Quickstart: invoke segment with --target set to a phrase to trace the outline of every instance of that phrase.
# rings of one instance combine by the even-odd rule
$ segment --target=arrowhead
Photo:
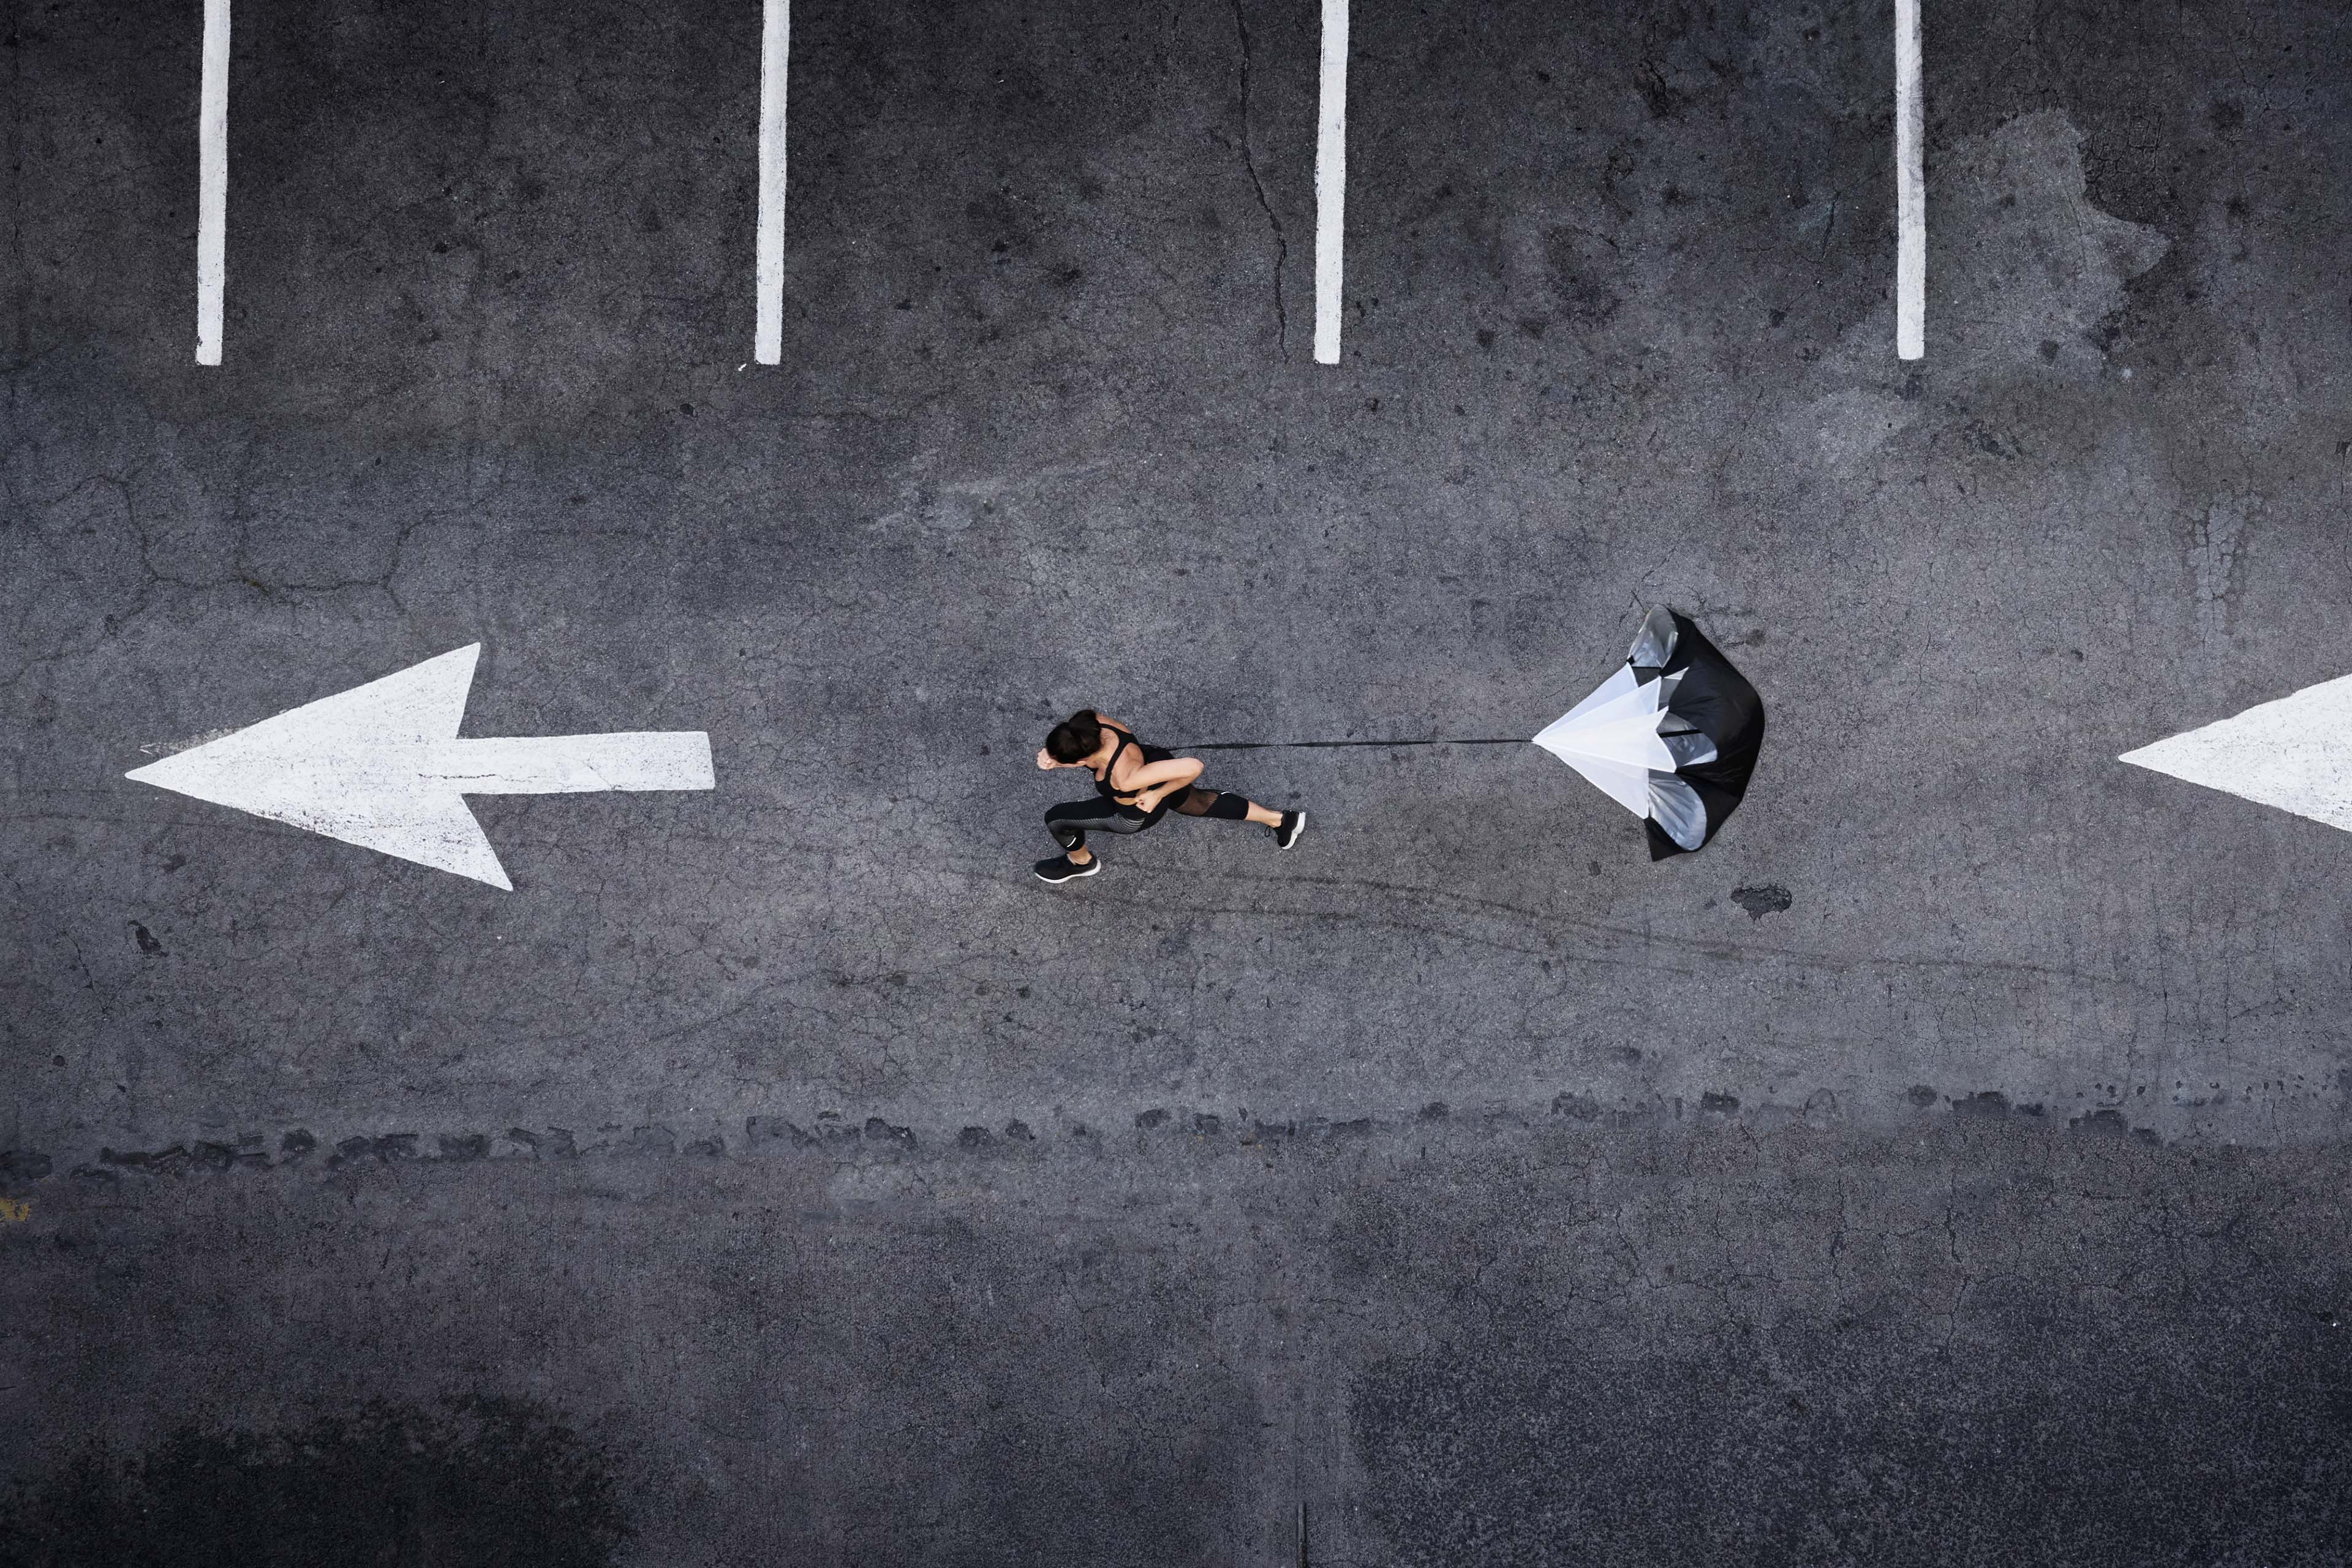
[[[480,646],[477,643],[424,661],[404,670],[303,706],[125,774],[132,780],[256,815],[511,890],[511,883],[458,790],[445,781],[425,776],[419,763],[431,748],[453,741],[461,722]]]
[[[2187,731],[2122,755],[2121,761],[2352,831],[2352,675],[2311,687],[2199,729]]]

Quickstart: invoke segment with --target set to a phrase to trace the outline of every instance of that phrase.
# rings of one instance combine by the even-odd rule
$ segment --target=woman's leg
[[[1150,825],[1147,819],[1119,816],[1111,802],[1098,799],[1066,803],[1050,807],[1045,815],[1047,829],[1073,865],[1085,866],[1094,858],[1085,846],[1087,831],[1132,834]]]
[[[1245,822],[1278,828],[1284,820],[1282,815],[1236,794],[1209,790],[1193,784],[1174,808],[1182,815]]]

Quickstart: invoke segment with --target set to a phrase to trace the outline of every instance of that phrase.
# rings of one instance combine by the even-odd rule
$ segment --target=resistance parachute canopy
[[[1765,730],[1762,702],[1756,689],[1687,617],[1664,607],[1649,611],[1622,666],[1582,701],[1533,739],[1643,821],[1653,860],[1696,850],[1710,840],[1745,796]]]

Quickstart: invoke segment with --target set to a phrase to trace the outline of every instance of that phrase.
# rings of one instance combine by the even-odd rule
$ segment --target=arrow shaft
[[[417,771],[464,794],[535,794],[712,789],[715,783],[708,735],[699,731],[659,731],[563,736],[457,739],[432,744]]]

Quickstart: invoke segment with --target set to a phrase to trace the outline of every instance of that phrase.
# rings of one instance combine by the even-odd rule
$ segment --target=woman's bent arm
[[[1165,786],[1162,792],[1191,784],[1202,774],[1204,765],[1199,759],[1179,757],[1146,765],[1135,773],[1125,787],[1125,791]]]

